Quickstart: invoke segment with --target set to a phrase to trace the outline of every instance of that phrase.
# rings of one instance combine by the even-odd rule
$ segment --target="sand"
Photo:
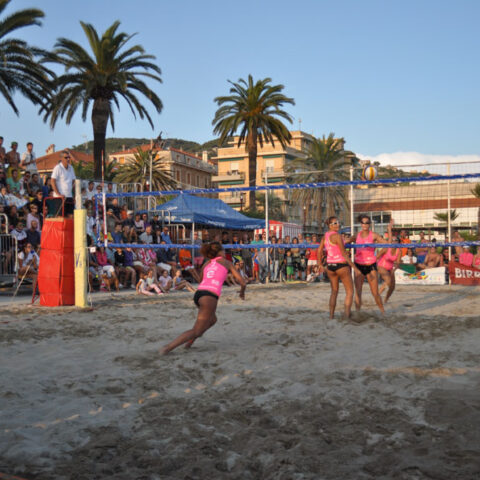
[[[95,310],[81,312],[71,307],[55,310],[16,305],[0,310],[0,472],[31,480],[64,479],[411,479],[479,479],[480,471],[480,288],[398,286],[384,318],[376,313],[371,297],[366,291],[364,310],[354,322],[342,320],[340,313],[331,321],[326,311],[329,294],[329,284],[249,287],[245,302],[239,299],[235,288],[226,288],[218,309],[219,322],[188,351],[181,348],[162,358],[157,349],[193,324],[195,310],[190,293],[176,293],[150,299],[129,294],[95,296]]]

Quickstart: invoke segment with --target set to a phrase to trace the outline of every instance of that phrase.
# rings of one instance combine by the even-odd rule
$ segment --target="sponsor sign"
[[[459,263],[453,261],[449,263],[449,271],[451,282],[452,284],[471,285],[480,285],[480,270],[472,267],[468,267]]]
[[[442,285],[446,284],[446,280],[445,276],[446,268],[444,267],[436,267],[438,268],[433,268],[422,270],[418,272],[410,274],[400,269],[395,270],[395,280],[397,284],[410,285]]]

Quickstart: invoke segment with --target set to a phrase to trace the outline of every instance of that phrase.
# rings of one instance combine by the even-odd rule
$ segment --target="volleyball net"
[[[351,167],[343,171],[317,172],[299,171],[287,174],[280,172],[267,172],[255,188],[243,186],[245,178],[238,174],[223,177],[218,188],[198,188],[153,192],[128,192],[106,193],[96,196],[97,240],[109,247],[156,248],[195,248],[194,242],[209,240],[223,240],[226,248],[252,248],[251,244],[243,241],[246,232],[250,241],[256,233],[264,243],[260,248],[274,248],[311,247],[311,243],[305,241],[307,234],[318,234],[318,241],[325,230],[325,219],[335,215],[342,224],[341,233],[345,234],[349,247],[355,247],[354,235],[360,230],[359,215],[366,215],[371,221],[372,229],[384,236],[392,219],[394,234],[410,237],[415,247],[436,247],[467,246],[475,248],[480,245],[478,236],[480,201],[478,197],[480,181],[480,162],[458,163],[412,164],[399,167],[379,167],[376,179],[372,181],[362,179],[362,167]],[[112,225],[104,214],[113,204],[117,209],[123,205],[135,205],[134,217],[140,214],[154,229],[167,227],[171,243],[163,245],[158,242],[141,241],[119,242],[114,240]],[[405,247],[404,243],[390,242],[382,246]],[[268,242],[274,236],[276,243]]]

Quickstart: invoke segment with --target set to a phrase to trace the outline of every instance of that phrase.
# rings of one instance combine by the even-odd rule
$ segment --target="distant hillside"
[[[216,147],[218,146],[218,139],[211,140],[202,144],[188,140],[173,138],[165,139],[165,147],[173,147],[187,152],[196,154],[206,150],[210,152]],[[134,148],[143,144],[148,144],[152,140],[145,138],[106,138],[106,153],[109,154],[126,149]],[[93,141],[88,141],[88,142],[70,147],[75,150],[91,153],[93,153]]]

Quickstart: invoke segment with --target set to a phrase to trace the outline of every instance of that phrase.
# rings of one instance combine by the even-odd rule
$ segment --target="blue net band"
[[[382,248],[404,248],[411,249],[431,247],[439,248],[465,246],[480,246],[480,241],[462,241],[464,242],[411,243],[407,244],[397,243],[385,243],[357,244],[353,243],[349,244],[345,244],[345,248],[361,248],[365,247]],[[253,249],[276,248],[294,248],[307,249],[318,248],[319,244],[279,244],[223,244],[224,249]],[[134,248],[167,249],[171,248],[188,249],[194,249],[199,250],[202,246],[189,244],[146,244],[108,243],[108,247],[113,248]]]
[[[474,179],[480,177],[480,173],[474,173],[470,174],[440,175],[395,178],[391,179],[378,179],[371,181],[361,180],[309,183],[286,184],[278,185],[266,185],[248,187],[210,188],[186,190],[157,191],[149,192],[113,193],[105,193],[106,198],[135,197],[162,196],[168,195],[191,194],[197,194],[235,192],[264,191],[286,190],[310,188],[322,188],[339,186],[374,185],[395,184],[417,182],[429,182],[443,180]],[[94,196],[102,199],[103,194],[98,194]]]

